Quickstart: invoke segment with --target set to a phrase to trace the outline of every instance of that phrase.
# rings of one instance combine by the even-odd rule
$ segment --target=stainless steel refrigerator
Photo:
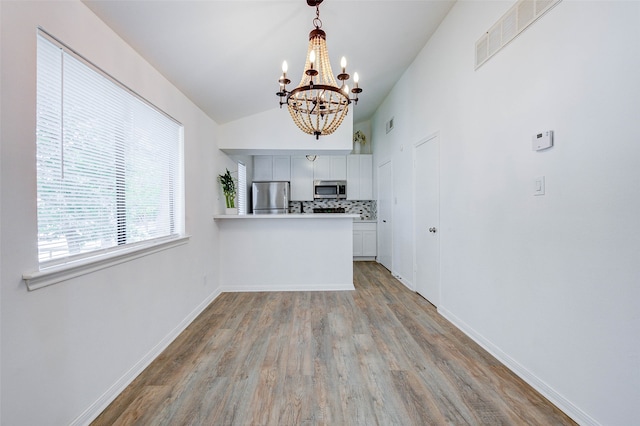
[[[289,208],[290,188],[289,182],[283,181],[278,181],[274,182],[252,182],[252,202],[254,214],[283,214],[288,213]]]

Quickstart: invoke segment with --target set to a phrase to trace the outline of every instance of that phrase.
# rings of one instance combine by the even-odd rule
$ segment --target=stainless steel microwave
[[[347,194],[346,185],[347,184],[345,180],[336,181],[314,180],[314,199],[346,199]]]

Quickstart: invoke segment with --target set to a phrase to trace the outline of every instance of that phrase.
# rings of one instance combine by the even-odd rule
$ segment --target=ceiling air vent
[[[476,43],[475,50],[475,68],[476,70],[529,26],[562,0],[520,0],[499,19],[497,23],[490,28]]]

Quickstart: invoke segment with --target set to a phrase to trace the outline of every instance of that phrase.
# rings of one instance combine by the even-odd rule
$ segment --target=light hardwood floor
[[[393,278],[385,268],[373,262],[354,262],[355,291],[335,292],[223,293],[95,420],[94,425],[435,425],[447,424],[462,425],[574,425],[570,419],[476,344],[437,314],[433,306]]]

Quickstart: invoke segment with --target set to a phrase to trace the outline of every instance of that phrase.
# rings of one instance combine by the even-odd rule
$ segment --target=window
[[[184,230],[182,168],[183,126],[40,29],[38,40],[37,75],[37,193],[38,245],[40,269],[99,254],[145,246],[180,236]]]
[[[238,162],[238,214],[247,214],[247,189],[246,168],[245,164],[241,162]]]

